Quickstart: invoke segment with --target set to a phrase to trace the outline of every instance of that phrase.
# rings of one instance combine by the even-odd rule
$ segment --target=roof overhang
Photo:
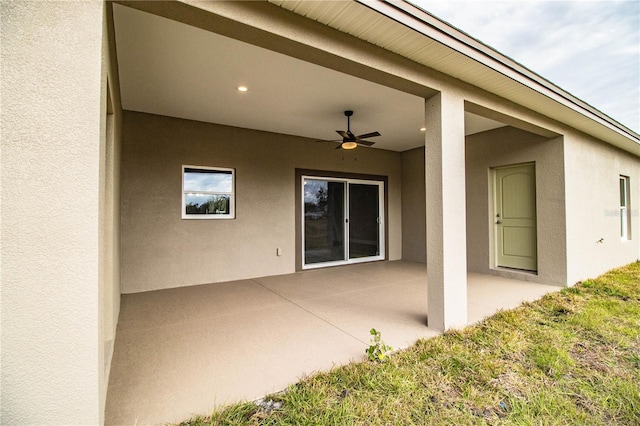
[[[380,47],[508,100],[612,145],[634,154],[640,156],[640,135],[513,60],[425,11],[405,1],[372,0],[359,0],[338,2],[271,0],[269,1],[293,12]]]

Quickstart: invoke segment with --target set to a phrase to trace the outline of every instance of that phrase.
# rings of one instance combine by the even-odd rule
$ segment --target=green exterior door
[[[527,164],[498,168],[494,169],[495,211],[494,223],[495,231],[496,266],[532,271],[537,271],[537,244],[535,164]]]

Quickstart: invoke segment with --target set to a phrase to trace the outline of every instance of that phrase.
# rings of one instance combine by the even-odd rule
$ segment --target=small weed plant
[[[391,346],[385,344],[381,337],[381,333],[374,328],[370,329],[371,338],[370,345],[365,351],[370,361],[379,362],[383,362],[387,359],[388,353],[393,350]]]

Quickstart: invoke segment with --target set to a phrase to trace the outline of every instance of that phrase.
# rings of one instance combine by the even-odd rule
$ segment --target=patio
[[[427,285],[425,264],[395,261],[367,263],[238,281],[123,295],[108,390],[105,425],[142,425],[182,421],[194,414],[208,414],[214,407],[245,400],[253,400],[285,388],[305,375],[366,358],[364,352],[369,342],[369,330],[373,327],[381,331],[384,341],[396,349],[407,347],[418,339],[436,336],[438,332],[426,327]],[[473,323],[501,309],[509,309],[561,288],[469,272],[468,277],[468,322]]]

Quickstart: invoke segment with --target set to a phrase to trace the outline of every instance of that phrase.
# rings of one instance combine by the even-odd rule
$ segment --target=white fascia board
[[[504,76],[521,84],[578,113],[640,146],[640,135],[593,107],[562,89],[534,72],[469,35],[459,30],[416,6],[404,0],[381,0],[377,1],[363,0],[354,0],[359,3],[407,27],[460,53],[469,58],[490,68]],[[467,82],[482,87],[472,81]]]

